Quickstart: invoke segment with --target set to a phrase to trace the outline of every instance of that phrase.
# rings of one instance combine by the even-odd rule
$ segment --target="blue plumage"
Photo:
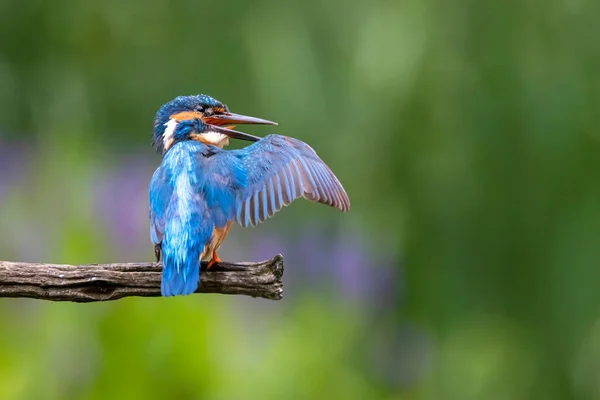
[[[152,177],[149,194],[151,230],[151,239],[153,243],[162,245],[163,261],[163,275],[161,291],[164,296],[193,293],[197,287],[201,257],[209,244],[215,228],[224,228],[227,222],[234,219],[236,194],[245,187],[245,175],[238,160],[226,153],[214,158],[215,152],[225,152],[213,146],[194,141],[181,141],[172,146],[165,155],[161,164]]]
[[[226,151],[210,142],[223,143],[220,135],[227,134],[250,141],[259,139],[233,130],[219,128],[218,124],[230,121],[260,123],[270,122],[229,113],[227,107],[206,95],[177,97],[157,112],[154,129],[154,144],[163,154],[162,163],[152,176],[149,193],[151,240],[162,253],[163,265],[161,292],[163,296],[191,294],[197,289],[201,260],[211,257],[211,263],[218,260],[215,252],[226,235],[232,221],[236,220],[243,227],[257,225],[299,197],[333,206],[342,211],[349,210],[350,202],[340,182],[310,146],[299,140],[279,135],[268,135],[250,146],[239,150]]]

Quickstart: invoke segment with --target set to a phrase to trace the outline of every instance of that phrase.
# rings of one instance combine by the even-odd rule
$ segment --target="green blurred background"
[[[166,1],[0,0],[0,260],[88,263],[153,260],[147,221],[147,182],[161,160],[150,146],[153,116],[158,107],[177,95],[207,93],[226,103],[234,111],[278,121],[279,127],[249,129],[260,136],[272,132],[293,136],[310,143],[337,174],[354,202],[348,215],[300,200],[257,229],[233,229],[220,255],[227,260],[262,260],[280,252],[286,257],[285,298],[278,302],[212,294],[170,299],[126,299],[111,303],[82,305],[11,299],[0,299],[0,399],[8,399],[467,399],[600,399],[600,69],[600,3],[593,0],[500,1],[444,0]]]

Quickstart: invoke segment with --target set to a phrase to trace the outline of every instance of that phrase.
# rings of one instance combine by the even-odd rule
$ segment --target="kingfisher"
[[[149,189],[150,238],[154,245],[157,262],[162,258],[161,294],[165,296],[186,295],[195,292],[198,286],[201,261],[208,261],[207,270],[220,261],[217,252],[235,220],[242,227],[255,226],[300,197],[334,207],[345,213],[350,207],[350,200],[338,179],[310,146],[295,138],[272,134],[261,138],[232,129],[238,124],[255,124],[278,125],[274,122],[230,112],[228,106],[206,94],[177,97],[159,108],[155,116],[153,134],[153,145],[162,156],[161,163],[152,176]],[[230,138],[255,142],[248,146],[235,150],[224,150]]]

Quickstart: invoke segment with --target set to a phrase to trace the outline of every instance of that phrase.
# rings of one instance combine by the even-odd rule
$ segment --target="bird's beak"
[[[204,122],[209,124],[218,126],[236,124],[258,124],[277,125],[277,123],[267,120],[259,118],[232,113],[225,113],[223,114],[217,114],[202,118]]]
[[[224,113],[201,118],[203,122],[212,126],[215,131],[225,134],[233,138],[250,141],[257,141],[261,138],[251,135],[231,129],[234,127],[222,127],[223,125],[240,124],[258,124],[277,125],[277,123],[264,119],[232,113]]]

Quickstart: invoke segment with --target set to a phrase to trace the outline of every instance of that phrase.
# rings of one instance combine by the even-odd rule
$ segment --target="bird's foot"
[[[208,263],[207,268],[208,271],[214,264],[219,263],[222,261],[218,256],[216,252],[217,251],[213,251],[213,254],[211,259]]]

